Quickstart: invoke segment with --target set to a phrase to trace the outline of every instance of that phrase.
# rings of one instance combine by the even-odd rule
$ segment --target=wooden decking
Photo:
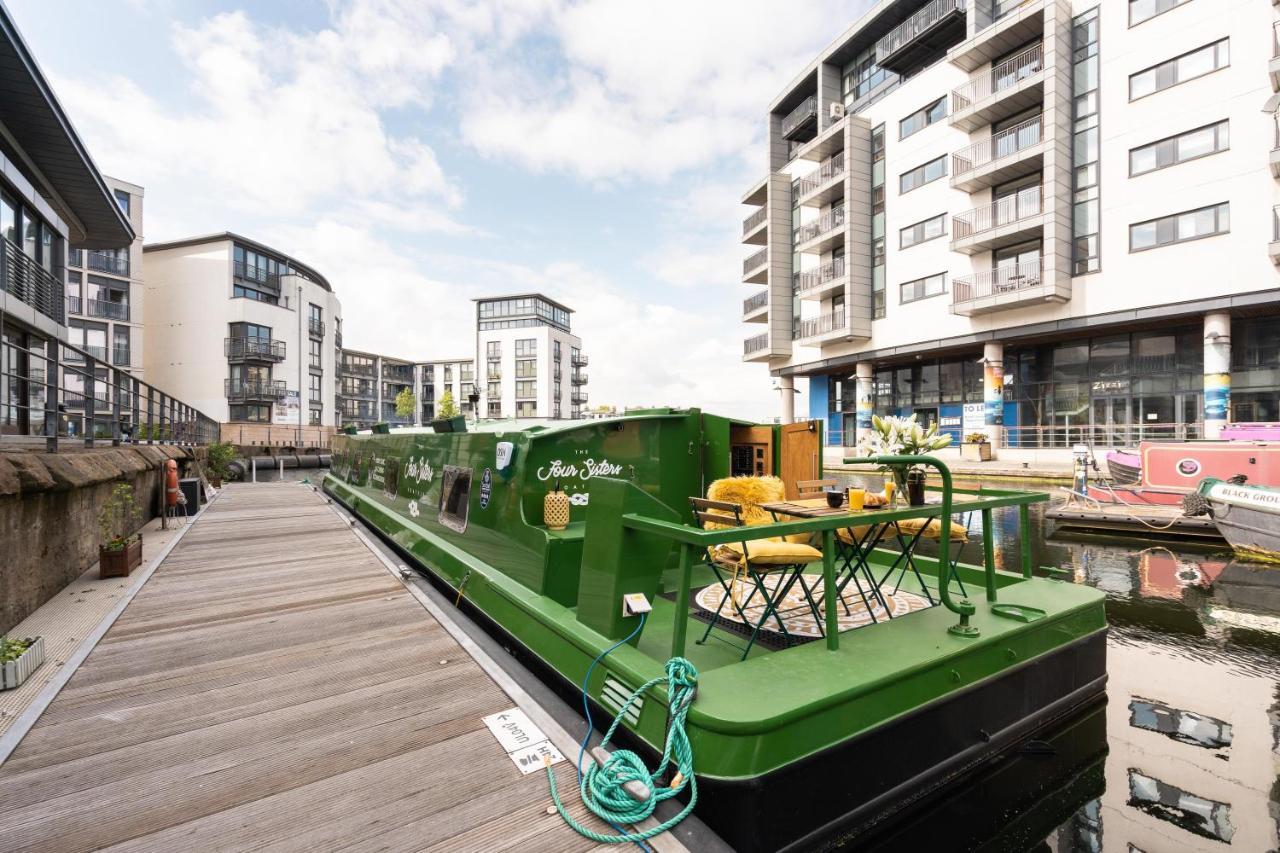
[[[514,703],[384,567],[312,490],[292,483],[228,487],[163,563],[0,770],[0,849],[28,851],[141,850],[587,850],[595,846],[548,813],[545,774],[521,775],[480,720]],[[572,764],[557,764],[558,784],[576,801]]]

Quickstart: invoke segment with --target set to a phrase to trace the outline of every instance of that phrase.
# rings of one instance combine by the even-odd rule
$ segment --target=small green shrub
[[[141,510],[135,498],[132,485],[122,482],[114,486],[110,495],[101,508],[98,518],[102,546],[109,550],[120,550],[127,546],[133,537],[132,532],[138,525],[141,519]]]
[[[0,636],[0,664],[10,662],[18,659],[34,642],[33,638],[18,639],[5,636]]]
[[[209,471],[212,476],[224,480],[233,479],[233,473],[230,464],[237,456],[236,446],[228,442],[219,442],[208,445],[207,458]]]

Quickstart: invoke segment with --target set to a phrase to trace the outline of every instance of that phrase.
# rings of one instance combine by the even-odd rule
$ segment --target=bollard
[[[283,456],[278,457],[278,480],[283,481],[284,464],[284,460]]]
[[[252,475],[251,482],[256,484],[256,457],[251,455],[250,457],[251,463],[251,471]]]

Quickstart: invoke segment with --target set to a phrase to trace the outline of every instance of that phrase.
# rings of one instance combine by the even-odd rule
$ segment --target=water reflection
[[[996,831],[979,839],[950,837],[940,825],[933,828],[934,849],[978,849],[996,851],[1210,851],[1227,849],[1266,851],[1280,850],[1280,570],[1234,559],[1229,549],[1151,540],[1046,536],[1041,504],[1033,508],[1033,564],[1067,569],[1064,579],[1093,586],[1107,594],[1109,683],[1104,730],[1093,733],[1100,743],[1098,790],[1055,782],[1033,802],[1009,811],[1009,801],[980,797],[967,804],[969,823],[1022,827],[1019,832]],[[1018,519],[1016,511],[995,512],[996,566],[1018,571]],[[1032,757],[1018,756],[1007,762],[1039,779],[1057,771],[1031,766]],[[980,557],[975,547],[961,558],[975,563]],[[972,533],[980,531],[980,519],[970,520]],[[878,479],[859,481],[878,489]],[[934,825],[932,814],[922,825]]]

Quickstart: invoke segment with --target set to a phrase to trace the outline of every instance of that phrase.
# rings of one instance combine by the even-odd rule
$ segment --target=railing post
[[[137,433],[140,428],[140,410],[139,406],[140,390],[141,381],[135,376],[131,376],[131,418],[132,432],[131,436],[133,444],[137,444]]]
[[[690,604],[692,561],[692,546],[683,542],[680,547],[679,564],[679,585],[676,602],[675,617],[673,628],[671,657],[684,657]]]
[[[1031,529],[1029,507],[1026,503],[1019,505],[1019,517],[1022,570],[1024,578],[1031,578],[1033,574],[1031,546]]]
[[[829,651],[836,651],[839,646],[839,632],[837,590],[835,573],[834,530],[822,530],[823,542],[823,571],[825,622],[826,646]]]
[[[154,442],[155,434],[155,388],[149,384],[147,387],[147,437],[146,441],[149,445]]]
[[[997,589],[995,571],[994,546],[994,539],[992,523],[993,517],[992,509],[981,510],[983,545],[983,550],[987,600],[992,603],[997,602]]]
[[[108,372],[112,379],[111,393],[112,397],[112,446],[119,447],[121,434],[120,426],[121,412],[120,389],[121,385],[119,368],[111,367]]]
[[[84,390],[84,445],[92,448],[96,429],[95,416],[95,374],[93,357],[86,354],[86,369],[83,375],[82,386]]]
[[[47,452],[56,452],[58,448],[58,440],[60,424],[58,403],[61,374],[59,359],[59,340],[51,337],[45,344],[45,431]]]

